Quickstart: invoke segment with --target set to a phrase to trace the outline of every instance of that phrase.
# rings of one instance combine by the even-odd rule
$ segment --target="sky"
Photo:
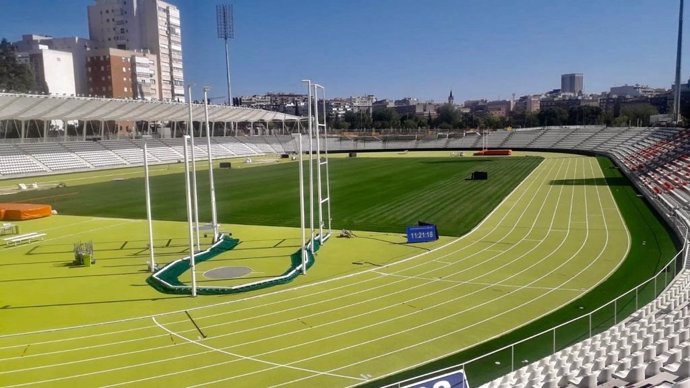
[[[457,103],[470,99],[503,99],[560,88],[560,74],[583,73],[585,93],[598,93],[623,84],[637,84],[670,88],[674,79],[679,0],[292,0],[168,0],[180,9],[181,15],[185,82],[193,85],[196,94],[209,85],[211,97],[226,97],[224,42],[217,38],[215,9],[218,3],[233,4],[235,37],[230,43],[232,96],[262,94],[269,92],[307,92],[301,80],[310,79],[326,87],[327,97],[343,97],[373,94],[379,99],[413,97],[423,100],[445,101],[451,88]],[[96,0],[0,0],[0,37],[13,41],[20,40],[22,34],[45,34],[57,37],[72,36],[88,37],[87,6]],[[689,56],[685,54],[681,75],[682,81],[688,80]],[[690,53],[690,38],[685,34],[683,52]]]

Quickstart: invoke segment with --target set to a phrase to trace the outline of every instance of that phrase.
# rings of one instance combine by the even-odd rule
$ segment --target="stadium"
[[[297,117],[250,109],[210,106],[211,126],[201,104],[191,107],[197,123],[195,154],[198,182],[197,249],[214,253],[169,281],[180,287],[198,283],[198,290],[237,290],[192,296],[150,286],[148,279],[170,263],[195,257],[185,200],[187,141],[180,137],[107,138],[97,124],[73,137],[25,136],[25,126],[61,118],[103,123],[110,120],[185,121],[188,112],[185,104],[0,94],[0,120],[15,121],[22,137],[0,144],[0,171],[3,215],[0,341],[0,386],[107,386],[163,384],[174,386],[412,386],[461,370],[470,386],[522,387],[690,385],[690,319],[688,312],[687,234],[690,169],[687,129],[579,126],[413,136],[347,136],[326,132],[319,141]],[[328,166],[325,181],[316,188],[331,193],[315,201],[330,207],[308,238],[313,253],[307,273],[285,278],[303,265],[305,246],[299,202],[307,198],[299,167]],[[437,226],[439,239],[408,243],[404,231],[420,222]],[[261,134],[242,136],[225,129],[258,122],[279,124]],[[217,203],[220,234],[234,243],[216,251],[210,203]],[[145,185],[150,181],[152,224],[148,230]],[[215,172],[214,183],[205,181],[209,169]],[[312,158],[314,142],[323,147]],[[215,198],[208,192],[215,183]],[[486,179],[473,179],[481,171]]]

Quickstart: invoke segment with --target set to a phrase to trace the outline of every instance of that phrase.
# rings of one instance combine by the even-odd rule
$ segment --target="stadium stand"
[[[99,142],[105,149],[111,151],[119,157],[123,159],[127,164],[134,165],[143,165],[144,161],[142,151],[133,143],[129,140],[107,140]],[[150,160],[151,163],[160,162],[154,155]]]
[[[49,171],[48,168],[40,163],[31,156],[16,147],[12,144],[0,144],[0,175],[5,176],[21,176],[45,173]]]
[[[71,152],[60,143],[49,142],[51,143],[28,143],[15,145],[18,149],[30,155],[45,166],[51,171],[82,170],[94,167],[76,154]]]
[[[107,149],[100,143],[80,141],[78,142],[66,142],[62,144],[67,150],[84,160],[92,166],[97,168],[102,167],[116,167],[127,166],[127,161],[115,153]]]

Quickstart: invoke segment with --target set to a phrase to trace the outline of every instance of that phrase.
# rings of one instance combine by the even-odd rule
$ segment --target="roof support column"
[[[48,120],[44,120],[43,123],[43,142],[45,142],[47,141],[48,127]]]
[[[82,130],[82,140],[85,141],[86,141],[86,134],[87,120],[85,120],[83,121]]]
[[[104,138],[104,122],[102,119],[100,122],[100,139],[103,140]]]
[[[24,139],[26,134],[25,131],[26,131],[25,122],[24,120],[21,120],[21,128],[20,139],[20,143],[24,143]]]
[[[64,130],[63,139],[66,143],[67,140],[68,126],[68,120],[64,119],[63,120],[63,128]]]

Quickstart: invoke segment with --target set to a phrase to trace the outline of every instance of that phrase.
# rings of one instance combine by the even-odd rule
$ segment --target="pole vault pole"
[[[213,239],[214,244],[218,240],[219,236],[218,228],[216,203],[214,179],[213,166],[213,162],[211,146],[211,140],[208,109],[208,87],[204,87],[204,107],[205,115],[206,133],[207,147],[209,170],[209,183],[210,189],[211,211],[212,215]]]
[[[299,132],[298,137],[299,167],[299,185],[300,207],[301,236],[302,274],[306,274],[307,268],[307,262],[306,257],[308,253],[306,249],[305,232],[305,214],[304,191],[304,180],[303,157],[302,134]]]
[[[189,160],[188,143],[190,136],[185,134],[184,139],[184,153],[185,175],[186,198],[188,222],[189,244],[190,254],[189,258],[192,277],[192,296],[196,297],[196,282],[195,259],[194,236],[194,232],[192,223],[193,218],[191,198],[191,188],[189,172]]]
[[[312,108],[313,110],[312,101],[312,84],[311,80],[303,80],[303,82],[307,83],[308,91],[308,114],[309,122],[308,126],[309,146],[309,204],[310,230],[311,252],[314,253],[314,217],[313,210],[314,206],[313,204],[314,198],[313,175],[313,164],[312,151],[313,147],[312,140],[313,127]]]
[[[147,144],[145,139],[143,154],[144,152],[145,187],[146,207],[148,224],[149,240],[149,245],[150,259],[149,268],[152,273],[155,272],[154,250],[153,239],[152,213],[151,209],[150,190],[149,176],[148,155]]]
[[[192,92],[191,85],[188,85],[189,103],[189,130],[191,149],[192,180],[192,193],[193,197],[194,217],[194,221],[196,225],[195,229],[196,235],[196,245],[197,249],[200,249],[199,232],[198,202],[197,191],[195,156],[194,135],[192,109]]]

